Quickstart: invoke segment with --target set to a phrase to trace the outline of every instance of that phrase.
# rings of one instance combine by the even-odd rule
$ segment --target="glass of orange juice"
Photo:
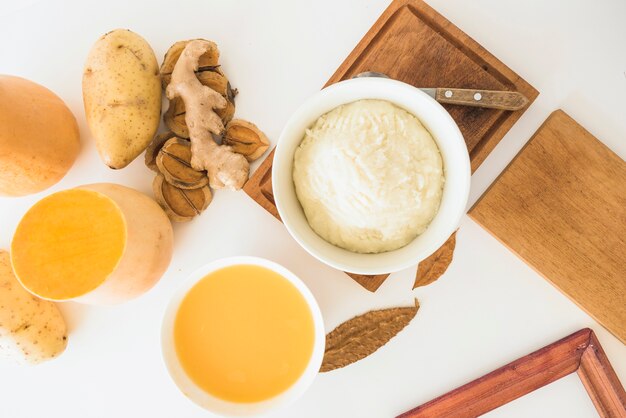
[[[234,257],[215,261],[204,266],[193,273],[172,298],[166,311],[162,327],[162,348],[165,364],[175,383],[186,396],[205,409],[223,416],[252,416],[275,410],[292,402],[303,394],[318,373],[324,353],[325,337],[322,317],[316,300],[303,282],[286,268],[265,259],[253,257]]]

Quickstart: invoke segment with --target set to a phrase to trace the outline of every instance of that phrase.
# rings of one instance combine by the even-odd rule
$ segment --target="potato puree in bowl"
[[[323,115],[308,129],[294,156],[293,177],[297,197],[312,229],[325,240],[339,247],[358,253],[378,253],[395,250],[408,244],[425,230],[438,211],[441,200],[444,178],[442,159],[438,148],[432,136],[416,117],[405,110],[385,100],[364,99],[340,106]]]

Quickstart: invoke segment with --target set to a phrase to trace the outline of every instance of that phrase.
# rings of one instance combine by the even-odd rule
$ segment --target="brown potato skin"
[[[63,101],[51,91],[40,85],[22,78],[6,75],[0,75],[0,196],[22,196],[42,191],[60,181],[73,164],[80,150],[80,138],[78,126],[75,117]]]

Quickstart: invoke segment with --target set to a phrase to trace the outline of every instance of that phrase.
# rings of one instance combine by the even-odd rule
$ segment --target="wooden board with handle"
[[[421,0],[394,0],[328,81],[326,86],[367,71],[381,72],[393,78],[418,87],[436,87],[516,91],[522,93],[532,103],[539,93],[533,87],[458,28]],[[461,129],[468,147],[473,172],[526,110],[510,111],[453,105],[444,105]],[[280,219],[274,203],[271,185],[272,151],[243,188],[251,197],[276,218]],[[388,275],[367,276],[359,275],[349,275],[368,290],[375,291],[384,281]]]
[[[472,218],[570,298],[622,341],[626,344],[626,163],[564,112],[557,109],[544,123],[510,164],[468,213]]]

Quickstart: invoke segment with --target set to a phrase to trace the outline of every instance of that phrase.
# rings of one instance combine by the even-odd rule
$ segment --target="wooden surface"
[[[274,150],[273,148],[269,154],[254,173],[245,184],[243,190],[254,200],[277,219],[281,222],[281,219],[274,200],[272,186],[272,163],[274,155]]]
[[[539,93],[529,84],[457,27],[425,3],[418,0],[394,0],[329,80],[326,86],[352,77],[362,72],[371,71],[383,73],[394,79],[419,87],[436,87],[518,91],[525,95],[531,104]],[[474,172],[525,110],[514,112],[463,106],[444,105],[459,126],[467,144],[471,159],[472,170]]]
[[[592,331],[588,346],[581,358],[581,363],[577,373],[598,412],[601,417],[612,418],[617,417],[622,418],[626,418],[626,393],[597,338]]]
[[[507,91],[498,91],[474,89],[442,88],[437,88],[435,95],[437,101],[441,103],[456,104],[470,106],[484,107],[496,109],[509,110],[520,110],[525,108],[528,104],[528,100],[522,93]]]
[[[395,273],[373,294],[341,272],[333,271],[303,251],[278,221],[242,192],[218,191],[208,211],[190,223],[175,224],[175,250],[167,274],[144,296],[127,304],[109,308],[70,303],[58,304],[71,332],[68,350],[56,360],[34,368],[0,367],[0,418],[207,418],[211,417],[176,389],[162,362],[158,344],[159,320],[172,295],[194,270],[211,260],[238,255],[258,255],[285,266],[304,281],[319,303],[327,330],[361,312],[406,304],[417,295],[423,304],[413,323],[391,343],[372,356],[332,375],[320,376],[300,399],[269,418],[390,418],[585,326],[593,328],[620,379],[626,387],[626,346],[528,268],[520,268],[520,260],[467,217],[463,219],[452,265],[436,283],[411,291],[415,268]],[[132,29],[151,44],[159,62],[174,41],[202,37],[217,41],[228,77],[238,89],[237,116],[252,121],[275,141],[292,111],[313,92],[319,89],[393,0],[319,0],[314,2],[183,0],[158,8],[152,0],[110,0],[94,14],[94,2],[79,0],[2,2],[0,48],[4,55],[0,72],[25,77],[49,88],[65,101],[76,117],[81,133],[81,151],[72,169],[58,184],[44,192],[20,198],[0,198],[0,248],[9,248],[13,232],[26,210],[50,193],[90,183],[111,182],[130,187],[150,196],[153,175],[139,159],[124,170],[110,170],[102,164],[84,118],[80,74],[91,45],[106,31],[120,27]],[[512,2],[497,0],[460,1],[426,0],[428,4],[461,28],[542,92],[472,177],[472,203],[477,199],[552,111],[560,106],[626,160],[626,120],[624,116],[626,1],[606,1],[599,7],[585,7],[567,0]],[[500,418],[535,418],[555,410],[554,418],[591,418],[596,411],[576,377],[570,376],[507,405]],[[49,30],[52,21],[65,30]]]
[[[576,371],[580,377],[600,416],[608,418],[617,418],[626,416],[626,394],[592,330],[584,329],[504,366],[490,373],[399,416],[399,418],[464,418],[477,417],[542,387]]]
[[[469,212],[470,216],[626,344],[626,163],[561,110],[556,110],[544,123],[511,163]]]
[[[446,87],[518,91],[524,94],[532,104],[539,92],[450,22],[421,0],[394,0],[328,81],[325,86],[350,78],[362,72],[373,71],[384,73],[393,78],[420,87]],[[467,144],[471,160],[472,172],[478,167],[525,110],[511,111],[452,105],[444,105],[458,124]],[[272,151],[244,187],[245,192],[275,217],[280,219],[274,203],[271,186],[271,173]],[[368,276],[348,274],[369,291],[375,291],[389,275]]]

